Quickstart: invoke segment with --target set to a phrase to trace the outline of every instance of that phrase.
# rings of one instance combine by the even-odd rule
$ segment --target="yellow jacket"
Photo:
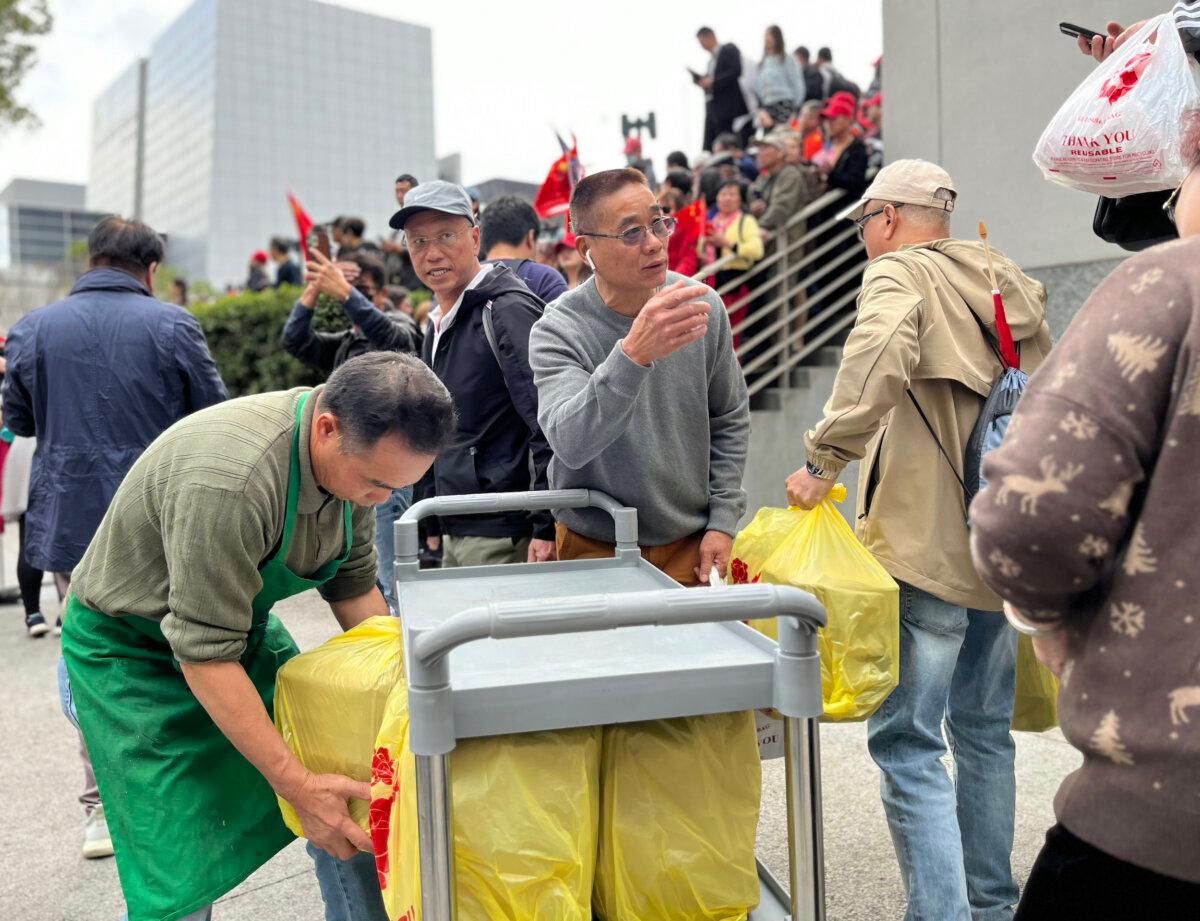
[[[981,610],[1000,610],[1000,599],[981,582],[972,565],[963,490],[906,392],[911,389],[960,475],[965,446],[1001,367],[971,312],[995,335],[994,307],[981,243],[945,239],[906,247],[873,260],[866,269],[856,320],[822,421],[804,438],[809,460],[825,471],[839,474],[849,461],[862,458],[857,509],[859,538],[893,576],[951,603]],[[1026,275],[1006,256],[993,252],[998,281],[1014,337],[1020,344],[1021,368],[1031,374],[1042,362],[1052,345],[1045,315],[1045,286]]]
[[[726,244],[719,255],[722,257],[731,253],[737,254],[738,258],[725,267],[725,271],[745,271],[764,256],[764,246],[759,226],[753,215],[743,211],[741,216],[727,227],[725,234]]]

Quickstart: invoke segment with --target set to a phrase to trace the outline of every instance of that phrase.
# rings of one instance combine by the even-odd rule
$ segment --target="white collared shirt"
[[[443,314],[441,303],[436,304],[430,313],[429,318],[434,337],[430,361],[432,362],[436,357],[438,347],[442,333],[453,325],[456,319],[458,311],[467,292],[478,286],[481,282],[494,267],[490,264],[484,264],[476,275],[459,296],[449,311]]]

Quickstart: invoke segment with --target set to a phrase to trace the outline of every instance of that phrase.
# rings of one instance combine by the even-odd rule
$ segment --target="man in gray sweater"
[[[676,222],[662,210],[639,170],[625,169],[599,172],[579,181],[571,198],[571,221],[580,254],[596,273],[585,284],[559,297],[531,329],[529,359],[539,396],[538,421],[553,451],[548,477],[552,489],[587,488],[603,491],[637,510],[643,557],[683,585],[707,584],[712,566],[725,576],[734,534],[747,502],[741,486],[749,434],[748,392],[733,349],[729,320],[715,291],[667,271],[667,240]],[[718,846],[727,881],[750,881],[750,892],[730,884],[714,904],[700,885],[687,890],[665,876],[658,881],[663,891],[639,892],[647,904],[673,903],[681,917],[743,916],[757,896],[753,826],[718,842],[708,840],[714,817],[731,830],[740,827],[737,815],[721,813],[735,801],[758,803],[759,783],[753,715],[743,712],[646,725],[605,727],[602,745],[607,753],[635,744],[622,735],[656,739],[684,763],[708,763],[717,756],[728,769],[726,795],[706,805],[695,835],[671,836],[670,848],[676,866],[702,868]],[[595,510],[559,510],[556,537],[560,561],[613,556],[613,520]],[[601,809],[605,815],[638,808],[637,782],[605,784]],[[687,816],[696,809],[693,792],[668,783],[654,794],[660,807]],[[601,862],[611,877],[628,873],[622,855]]]
[[[741,485],[750,431],[747,389],[733,349],[729,320],[716,292],[667,271],[667,240],[676,222],[663,212],[640,171],[618,168],[581,179],[572,195],[571,220],[580,253],[596,273],[588,282],[560,297],[531,330],[529,356],[539,397],[538,419],[554,453],[549,472],[551,489],[586,488],[604,491],[637,511],[646,558],[683,584],[707,583],[712,565],[725,575],[733,539],[747,500]],[[595,509],[576,509],[557,512],[557,541],[560,560],[612,556],[614,535],[611,518]]]

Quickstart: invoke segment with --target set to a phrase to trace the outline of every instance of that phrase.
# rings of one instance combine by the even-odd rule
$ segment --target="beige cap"
[[[776,128],[771,131],[758,140],[758,144],[771,146],[781,151],[786,151],[786,143],[788,139],[794,135],[786,129]]]
[[[862,217],[868,202],[901,203],[918,205],[950,212],[954,210],[957,193],[949,173],[939,166],[928,161],[917,159],[902,159],[889,164],[881,169],[863,195],[862,199],[839,214],[840,218],[855,220]]]

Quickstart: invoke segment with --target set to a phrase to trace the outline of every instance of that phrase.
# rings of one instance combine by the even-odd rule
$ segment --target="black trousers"
[[[1056,825],[1047,832],[1046,843],[1034,865],[1014,921],[1197,921],[1200,917],[1200,885],[1161,875],[1118,859],[1081,840],[1060,825]]]
[[[40,593],[44,575],[43,571],[34,568],[27,561],[25,548],[26,528],[25,514],[21,514],[18,520],[19,547],[16,571],[21,596],[26,614],[32,614],[40,611]]]

